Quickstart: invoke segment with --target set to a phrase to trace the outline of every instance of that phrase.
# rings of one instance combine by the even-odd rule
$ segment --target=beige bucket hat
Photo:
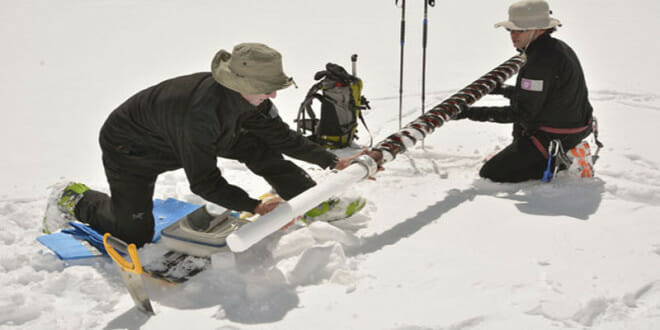
[[[244,94],[268,94],[287,87],[293,83],[293,79],[284,74],[282,66],[281,54],[275,50],[263,44],[257,43],[241,43],[234,47],[232,53],[222,50],[218,51],[213,59],[211,68],[212,74],[215,80],[222,85],[237,92]]]
[[[514,3],[510,6],[508,11],[509,15],[509,20],[507,21],[496,23],[494,27],[504,27],[511,30],[526,30],[547,29],[562,26],[559,20],[550,17],[551,12],[548,4],[546,1],[532,0],[525,0]]]

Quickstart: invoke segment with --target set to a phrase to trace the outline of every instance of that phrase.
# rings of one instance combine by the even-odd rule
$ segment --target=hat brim
[[[561,26],[561,22],[558,20],[554,18],[550,18],[547,26],[539,26],[525,27],[519,26],[513,22],[511,21],[505,21],[494,24],[495,29],[496,28],[501,27],[512,30],[527,30],[548,29],[556,27]]]
[[[214,59],[212,66],[212,75],[217,82],[226,87],[242,94],[252,95],[259,94],[268,94],[288,87],[292,85],[293,79],[283,74],[271,81],[266,81],[237,75],[230,70],[231,54],[224,50],[220,50]]]

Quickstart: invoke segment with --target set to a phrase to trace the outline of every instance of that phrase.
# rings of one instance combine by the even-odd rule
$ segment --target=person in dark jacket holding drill
[[[550,36],[561,25],[558,20],[551,17],[548,2],[535,0],[517,2],[509,7],[509,20],[495,24],[495,27],[505,27],[510,34],[514,47],[528,57],[526,63],[519,72],[515,86],[498,86],[492,94],[500,94],[510,99],[510,105],[502,107],[488,107],[474,106],[466,109],[457,115],[456,119],[468,118],[477,121],[486,121],[502,123],[513,123],[513,142],[485,163],[479,172],[480,176],[498,182],[517,182],[542,178],[547,165],[549,142],[556,139],[560,140],[564,150],[569,151],[591,132],[592,107],[588,99],[588,92],[582,68],[576,54],[566,43]]]
[[[208,201],[232,210],[250,212],[262,215],[272,211],[282,199],[275,199],[263,202],[250,196],[243,189],[226,181],[217,165],[217,157],[234,159],[243,163],[254,173],[264,178],[285,201],[316,185],[307,173],[290,161],[284,159],[282,154],[326,168],[343,169],[349,165],[350,159],[340,158],[292,130],[279,117],[277,109],[270,99],[275,98],[277,91],[293,84],[293,79],[283,73],[280,52],[256,42],[236,45],[231,53],[221,49],[212,60],[212,72],[202,72],[170,79],[137,93],[112,112],[101,129],[99,142],[103,152],[103,163],[110,188],[111,196],[88,188],[83,184],[73,183],[66,187],[58,204],[60,209],[102,233],[108,232],[121,239],[140,246],[151,241],[154,233],[153,202],[154,185],[159,174],[167,171],[183,168],[189,182],[191,191]]]

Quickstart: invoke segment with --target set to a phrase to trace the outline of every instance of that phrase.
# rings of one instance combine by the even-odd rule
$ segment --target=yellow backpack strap
[[[357,82],[353,83],[350,84],[350,89],[351,89],[354,102],[355,105],[359,110],[362,105],[362,99],[361,94],[363,87],[363,83],[361,79],[358,79]]]
[[[357,77],[356,81],[350,84],[350,88],[352,92],[353,99],[356,107],[355,112],[356,117],[359,118],[366,130],[369,135],[370,140],[369,147],[371,147],[373,143],[373,137],[363,117],[361,109],[370,109],[369,103],[363,95],[362,97],[363,81]],[[353,133],[358,129],[355,127]]]

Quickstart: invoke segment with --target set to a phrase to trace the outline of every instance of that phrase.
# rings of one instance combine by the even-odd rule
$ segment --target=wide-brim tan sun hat
[[[261,43],[241,43],[234,47],[232,53],[222,50],[217,52],[212,62],[211,71],[214,78],[217,82],[226,87],[242,94],[254,95],[255,94],[269,94],[275,91],[288,87],[293,83],[293,79],[287,76],[283,71],[281,54],[277,51]]]
[[[525,0],[514,3],[510,6],[508,11],[510,20],[501,22],[494,24],[495,28],[500,27],[504,27],[511,30],[525,30],[548,29],[561,26],[561,22],[554,18],[550,17],[551,12],[548,3],[545,1],[533,0]]]

